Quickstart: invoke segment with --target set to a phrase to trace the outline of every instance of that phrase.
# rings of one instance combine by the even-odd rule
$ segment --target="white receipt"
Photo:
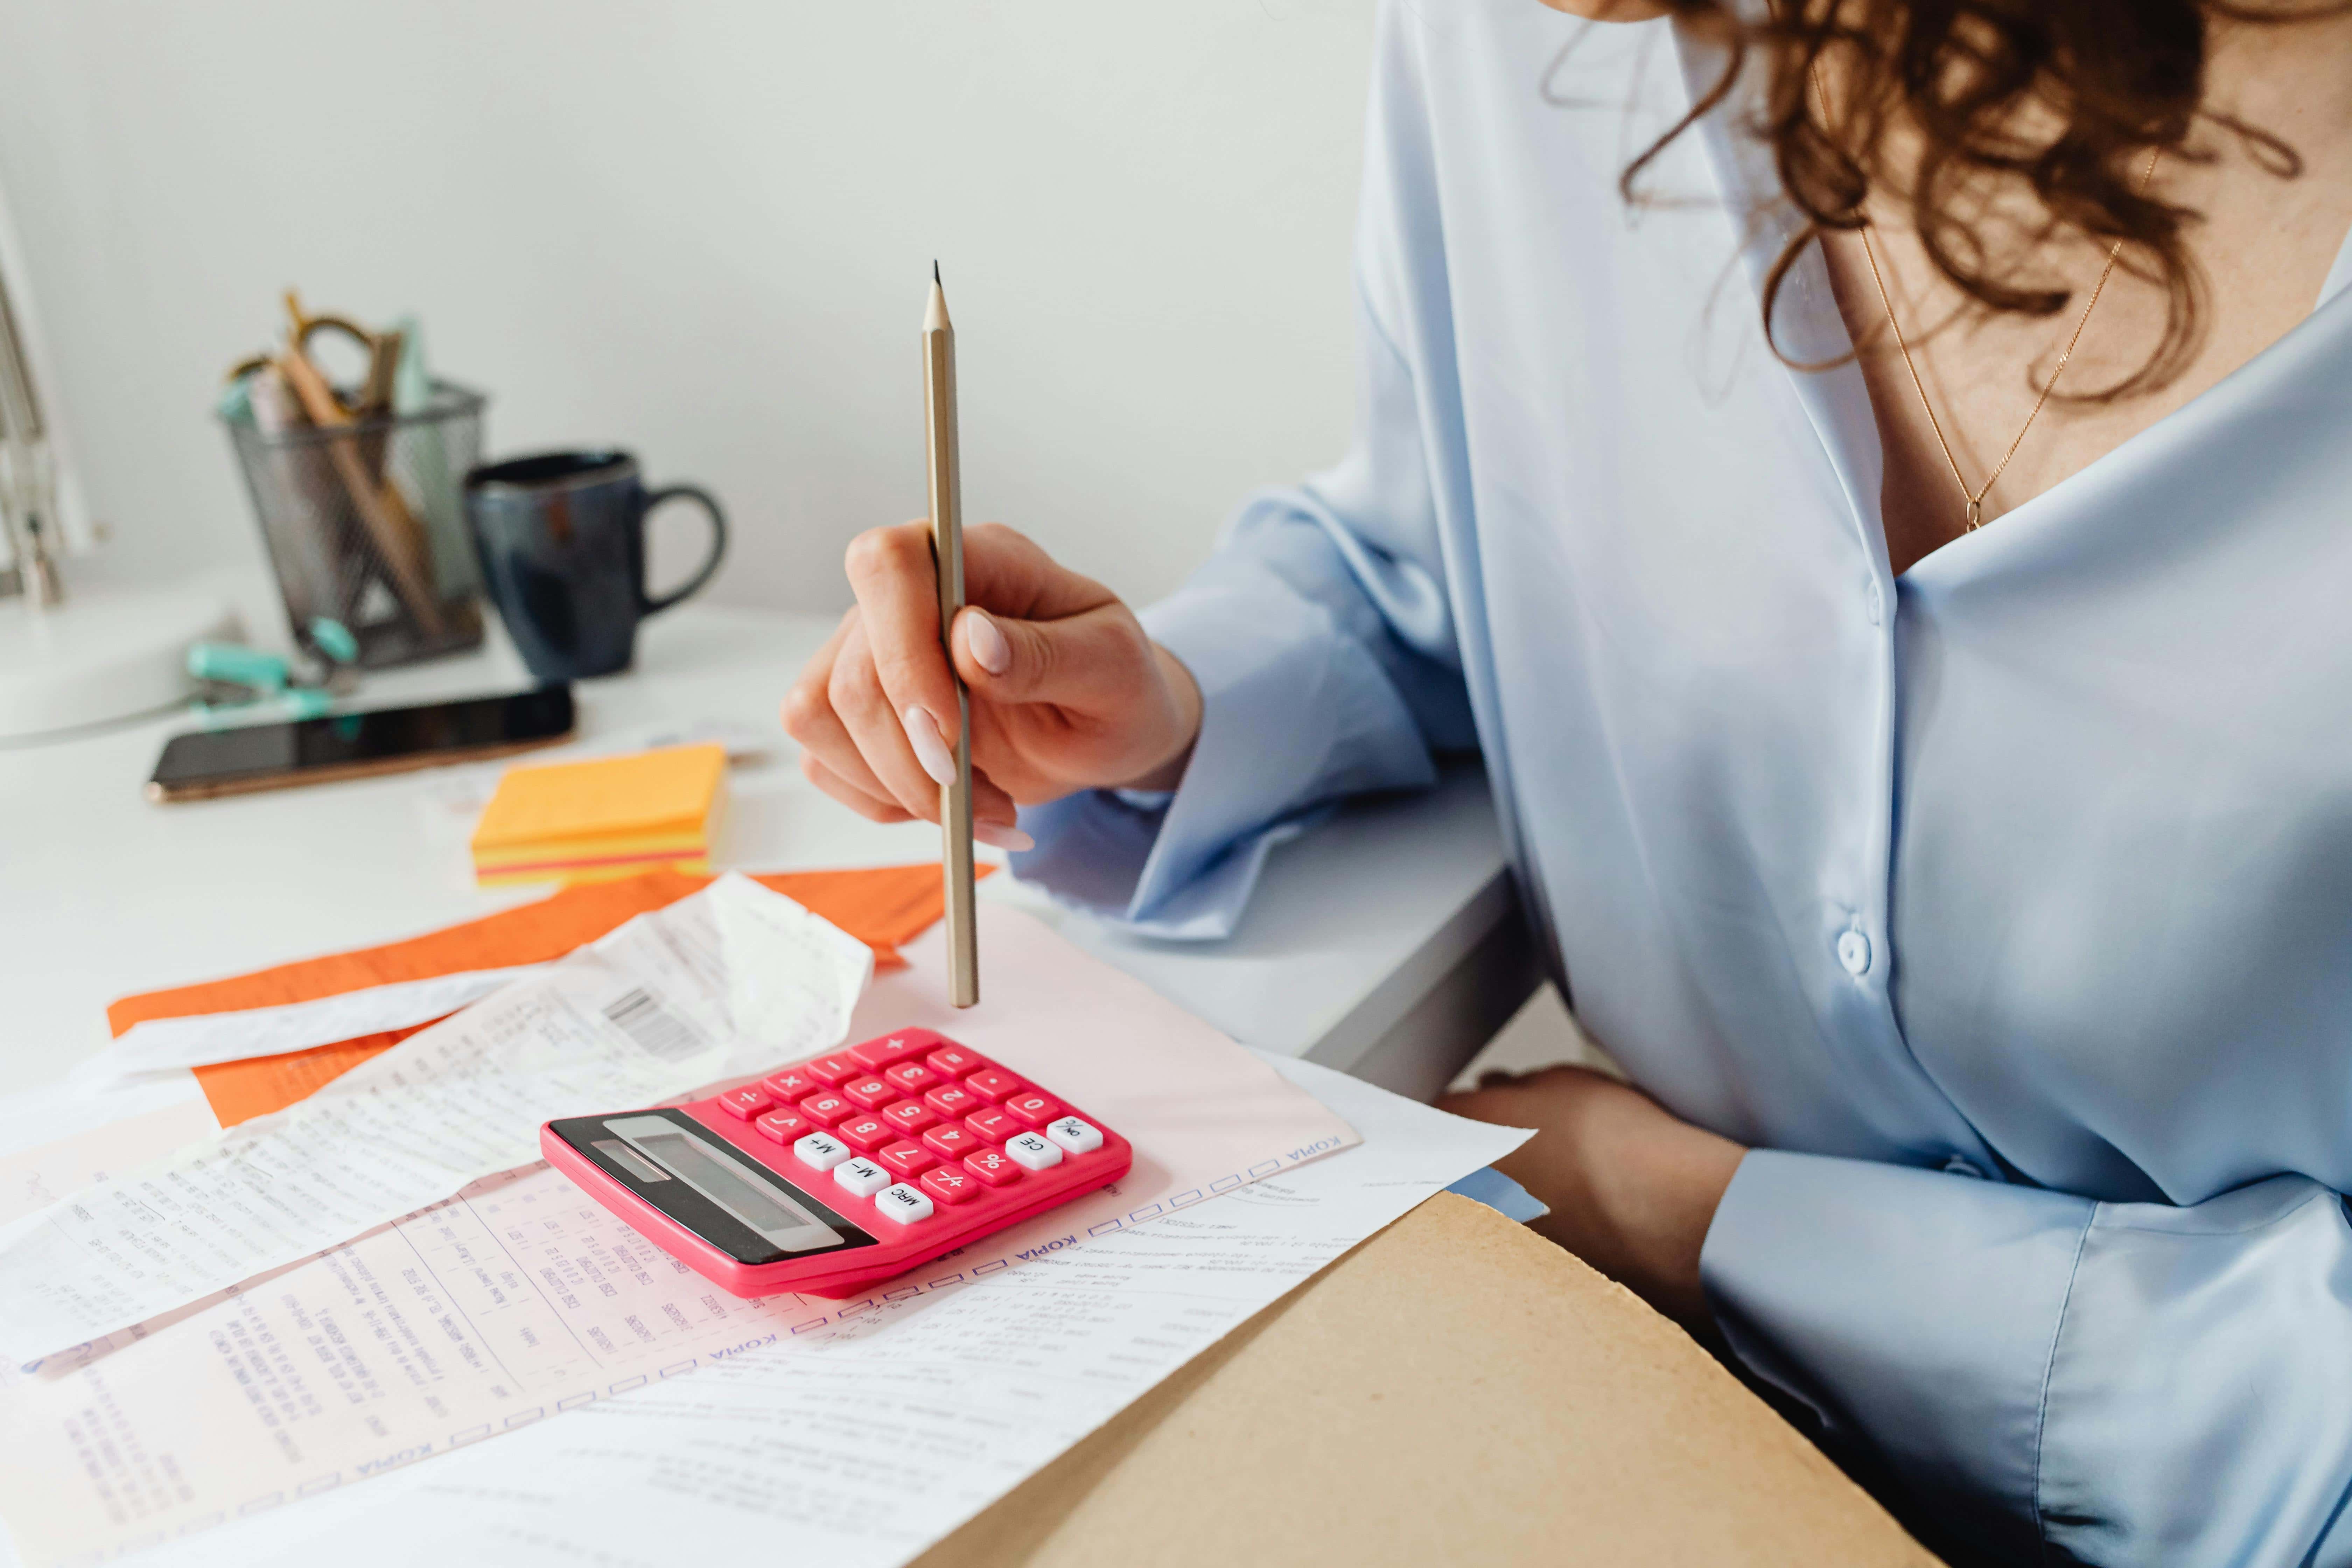
[[[1210,1198],[1288,1175],[1359,1140],[1348,1123],[1256,1057],[1017,911],[985,909],[982,930],[1002,1017],[966,1014],[958,1037],[1057,1090],[1137,1144],[1129,1176],[846,1301],[784,1295],[747,1302],[717,1290],[544,1165],[476,1184],[458,1195],[198,1307],[22,1374],[0,1370],[0,1510],[27,1564],[69,1562],[270,1510],[472,1445],[762,1347],[808,1341],[884,1311],[1085,1252],[1119,1232],[1221,1207]],[[880,978],[859,1006],[857,1031],[943,1016],[944,946],[936,931],[908,947],[910,966]],[[1484,1144],[1439,1184],[1495,1156]],[[1203,1278],[1244,1260],[1203,1258]]]
[[[855,956],[840,947],[841,931],[796,903],[740,875],[722,878],[709,889],[725,960],[727,999],[733,1029],[742,1048],[765,1052],[761,1065],[813,1054],[841,1037],[838,1030],[827,1038],[823,1030],[845,1022],[873,974],[872,952],[862,944]]]
[[[75,1068],[67,1082],[92,1092],[139,1075],[299,1050],[429,1022],[452,1013],[547,965],[536,964],[450,973],[383,984],[301,1002],[228,1012],[142,1021]]]
[[[771,1321],[720,1351],[669,1369],[497,1442],[286,1509],[265,1507],[223,1531],[184,1538],[138,1561],[181,1565],[336,1562],[340,1568],[489,1560],[509,1568],[673,1563],[684,1531],[697,1555],[877,1568],[901,1563],[988,1505],[1255,1312],[1442,1187],[1515,1148],[1528,1134],[1454,1119],[1318,1067],[1284,1061],[1279,1066],[1365,1131],[1364,1146],[1235,1191],[1219,1201],[1054,1251],[1022,1268],[877,1300],[868,1310],[800,1337]],[[320,1361],[299,1339],[284,1347],[298,1368]]]
[[[295,1106],[225,1131],[215,1140],[102,1183],[0,1230],[0,1352],[24,1363],[100,1338],[302,1258],[446,1197],[473,1180],[534,1162],[540,1123],[563,1114],[652,1103],[766,1062],[768,1052],[736,1049],[727,1011],[724,965],[709,889],[627,922],[588,947],[363,1063]],[[851,1013],[839,1000],[872,963],[869,948],[826,925],[834,940],[773,943],[765,952],[771,963],[833,967],[809,978],[806,992],[836,998],[829,1013],[808,1019],[802,1034],[813,1048],[842,1038]],[[746,882],[756,898],[792,901]]]

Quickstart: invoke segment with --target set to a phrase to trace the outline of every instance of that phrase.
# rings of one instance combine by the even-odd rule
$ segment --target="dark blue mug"
[[[531,674],[546,683],[611,674],[630,668],[638,621],[682,601],[708,583],[720,563],[727,543],[724,513],[715,498],[689,484],[647,490],[633,456],[617,448],[536,454],[475,468],[465,479],[467,511],[489,595]],[[645,522],[653,509],[670,500],[690,500],[706,510],[713,529],[709,556],[683,585],[657,598],[646,592]]]

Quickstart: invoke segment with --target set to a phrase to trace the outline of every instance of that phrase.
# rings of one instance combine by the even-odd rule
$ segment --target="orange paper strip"
[[[310,1000],[397,981],[551,961],[607,932],[631,918],[698,891],[714,879],[664,870],[562,889],[546,900],[393,943],[297,962],[221,980],[125,997],[109,1006],[109,1023],[117,1036],[143,1020],[242,1010]],[[771,874],[753,879],[803,904],[875,949],[877,969],[903,966],[896,948],[942,918],[944,891],[939,865],[917,865],[865,869]],[[340,1074],[427,1025],[280,1054],[193,1068],[218,1121],[226,1127],[296,1102]]]

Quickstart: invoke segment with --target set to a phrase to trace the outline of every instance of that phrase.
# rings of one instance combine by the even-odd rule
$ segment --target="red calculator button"
[[[989,1068],[970,1075],[964,1081],[964,1086],[981,1097],[992,1102],[1001,1101],[1024,1088],[1023,1080],[998,1068]]]
[[[998,1106],[987,1106],[965,1118],[965,1125],[990,1142],[1001,1142],[1024,1129]]]
[[[906,1100],[884,1108],[880,1114],[908,1133],[919,1132],[940,1120],[936,1113],[919,1100]]]
[[[864,1114],[840,1121],[833,1130],[836,1136],[863,1152],[871,1153],[887,1143],[898,1141],[904,1134],[879,1116]]]
[[[824,1093],[802,1101],[797,1108],[799,1112],[819,1125],[828,1127],[854,1112],[857,1108],[838,1094]]]
[[[719,1106],[733,1116],[748,1121],[775,1105],[774,1099],[768,1091],[755,1085],[745,1085],[724,1092],[715,1098]]]
[[[1021,1179],[1023,1170],[1000,1149],[986,1149],[971,1155],[963,1162],[965,1168],[992,1186],[1001,1186]]]
[[[896,1086],[904,1094],[917,1094],[940,1082],[939,1076],[919,1062],[908,1061],[899,1063],[885,1070],[882,1076]]]
[[[948,1084],[932,1089],[925,1095],[923,1101],[946,1119],[957,1119],[981,1108],[982,1101],[969,1090],[957,1084]]]
[[[953,1166],[942,1166],[924,1172],[917,1184],[937,1200],[949,1205],[959,1205],[969,1201],[979,1194],[980,1184],[967,1173]]]
[[[931,1128],[923,1134],[922,1142],[943,1158],[950,1160],[959,1159],[983,1147],[977,1136],[962,1126],[951,1123]]]
[[[789,1145],[814,1128],[814,1124],[805,1118],[790,1110],[777,1110],[759,1117],[753,1124],[758,1131],[781,1143]]]
[[[1064,1109],[1059,1102],[1045,1095],[1031,1090],[1013,1097],[1004,1102],[1004,1110],[1028,1128],[1042,1128],[1064,1113]]]
[[[781,1069],[761,1081],[762,1086],[781,1102],[791,1103],[818,1091],[823,1086],[804,1069],[794,1068]]]
[[[975,1053],[961,1047],[949,1046],[934,1051],[924,1059],[929,1067],[943,1077],[954,1079],[992,1065]]]
[[[930,1152],[915,1142],[900,1142],[885,1147],[874,1152],[877,1160],[902,1176],[911,1177],[937,1164],[939,1159]]]
[[[867,1110],[877,1110],[901,1096],[902,1091],[877,1076],[869,1076],[842,1084],[839,1092],[861,1108]]]
[[[825,1086],[835,1086],[867,1075],[869,1069],[845,1052],[817,1058],[803,1065],[800,1069]]]
[[[853,1047],[846,1053],[869,1068],[877,1070],[911,1057],[919,1056],[935,1043],[937,1037],[923,1031],[909,1031],[868,1041]]]

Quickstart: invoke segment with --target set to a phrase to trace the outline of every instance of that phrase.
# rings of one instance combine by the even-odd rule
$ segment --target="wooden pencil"
[[[958,1008],[972,1006],[979,1000],[969,700],[954,669],[950,641],[953,619],[964,602],[956,389],[953,332],[936,262],[922,336],[928,437],[929,520],[938,588],[940,634],[957,688],[954,781],[940,786],[947,937],[950,969],[950,1002]]]

